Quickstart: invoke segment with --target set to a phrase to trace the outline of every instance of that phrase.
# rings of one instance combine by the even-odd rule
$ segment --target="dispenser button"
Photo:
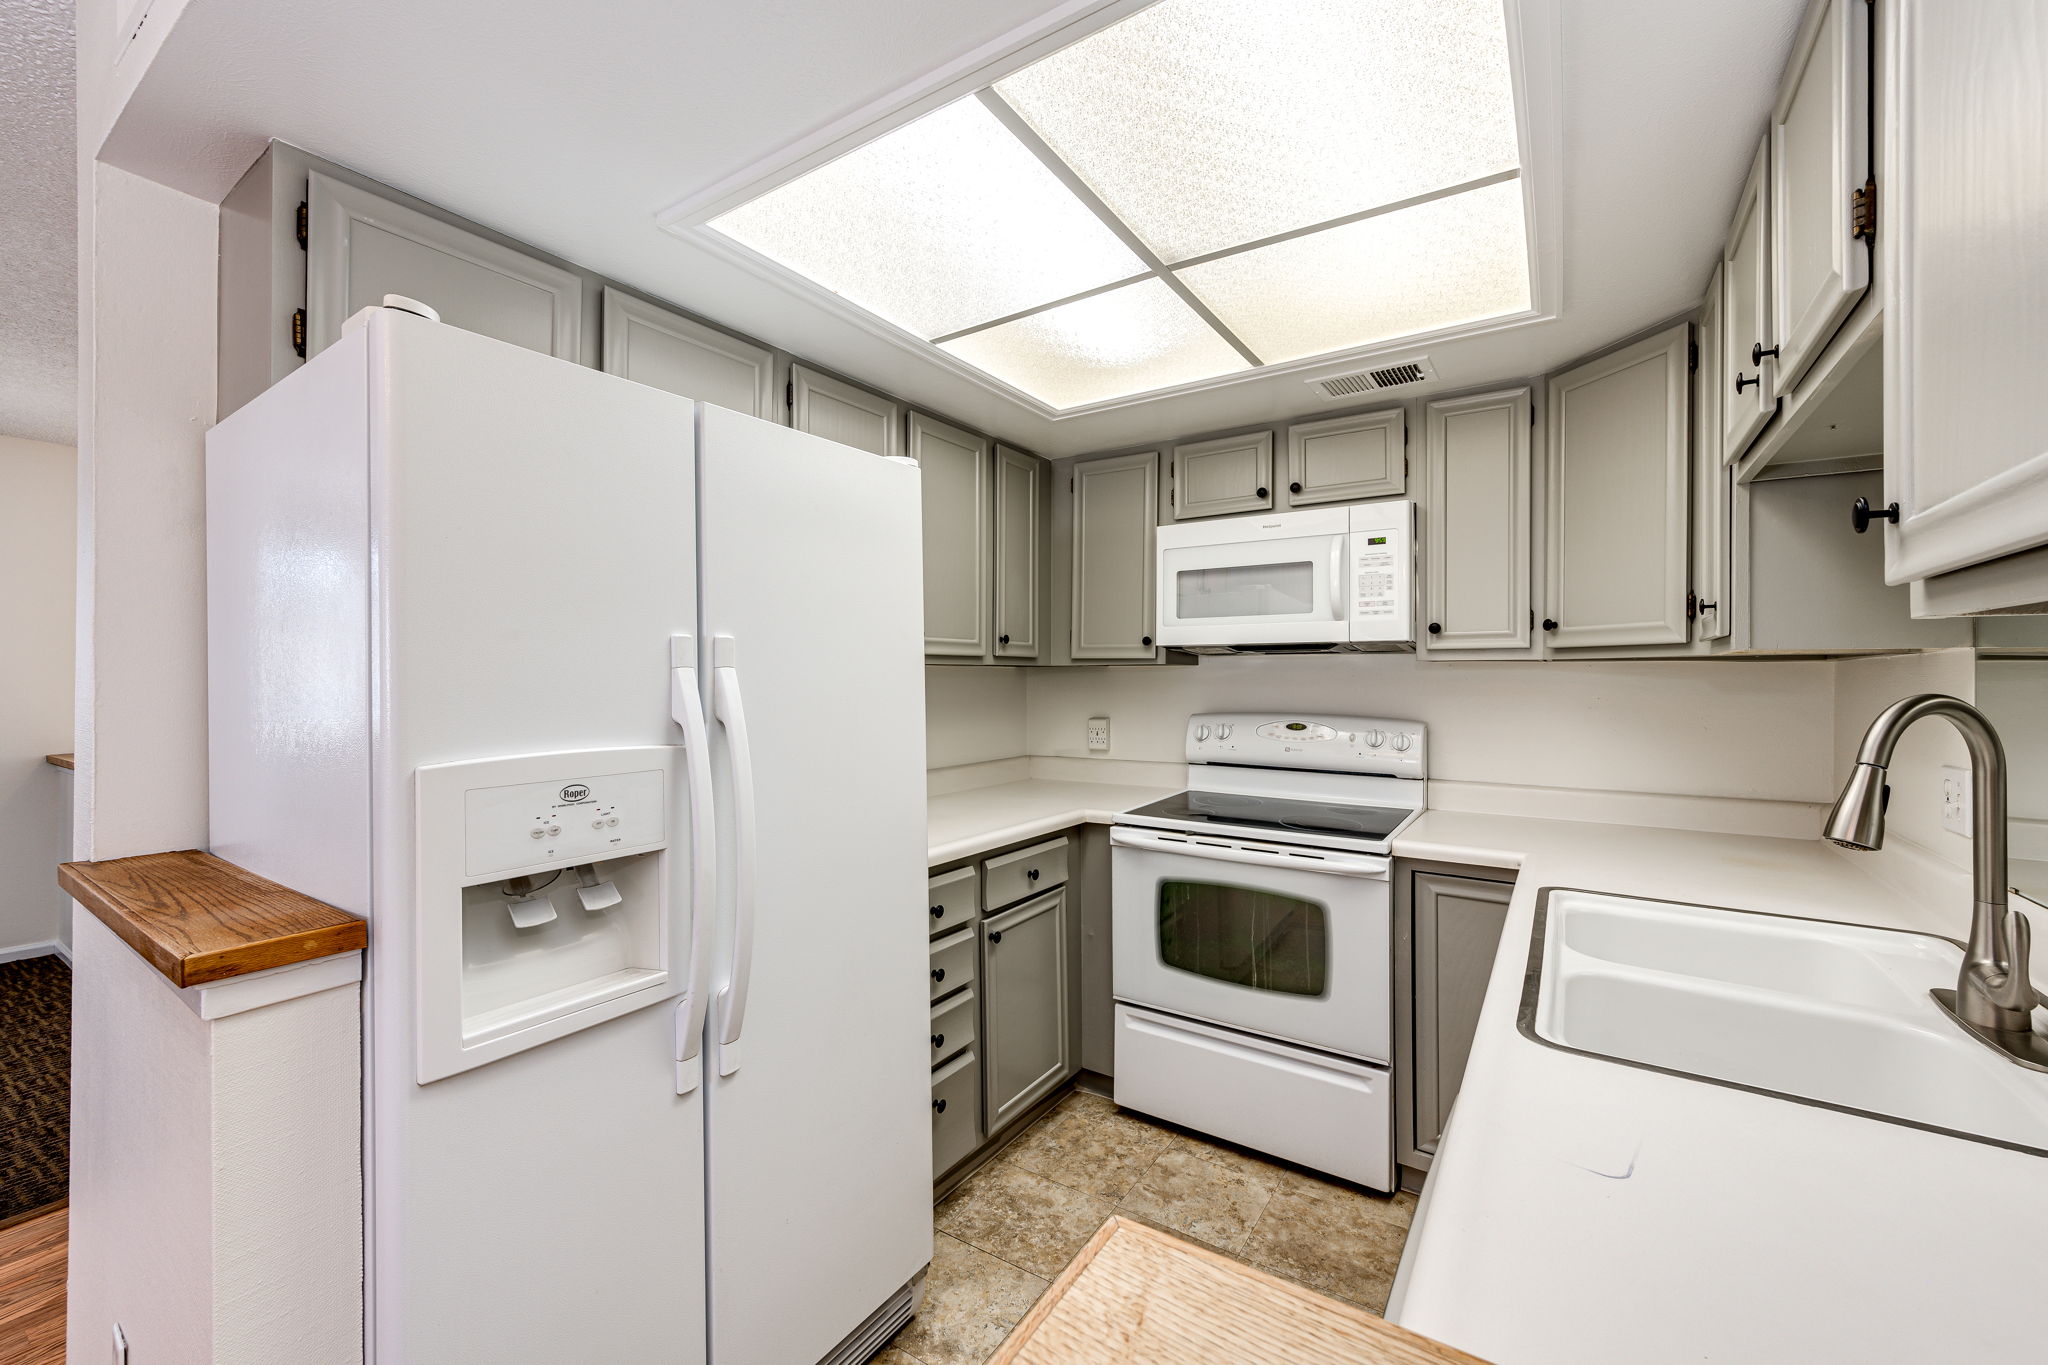
[[[545,837],[546,831],[538,826],[530,830],[530,839],[539,840]]]
[[[558,836],[561,832],[561,826],[557,825],[549,825],[547,832],[550,837]]]
[[[608,827],[617,827],[620,823],[620,818],[616,815],[606,818],[604,823]]]
[[[603,828],[605,822],[601,819],[592,819],[591,826],[594,830]]]

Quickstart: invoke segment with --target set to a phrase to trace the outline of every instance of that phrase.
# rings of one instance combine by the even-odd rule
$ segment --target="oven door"
[[[1194,646],[1342,642],[1350,637],[1347,583],[1352,554],[1348,524],[1304,533],[1249,538],[1241,522],[1238,528],[1160,528],[1158,556],[1158,641],[1164,646]],[[1170,530],[1200,533],[1174,537]],[[1225,530],[1236,539],[1220,539]]]
[[[1392,1056],[1391,887],[1387,857],[1279,845],[1246,839],[1119,826],[1112,829],[1113,995],[1124,1001],[1386,1065]]]

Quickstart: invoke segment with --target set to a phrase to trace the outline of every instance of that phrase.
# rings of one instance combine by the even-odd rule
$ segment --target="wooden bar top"
[[[103,861],[60,864],[59,885],[176,986],[189,987],[365,948],[368,928],[363,919],[256,875],[201,850],[185,850]]]
[[[987,1365],[1486,1365],[1479,1359],[1394,1325],[1362,1309],[1326,1297],[1134,1221],[1114,1216],[1104,1225],[1020,1323]]]
[[[45,761],[50,765],[69,770],[75,770],[75,756],[71,753],[54,753],[45,756]]]

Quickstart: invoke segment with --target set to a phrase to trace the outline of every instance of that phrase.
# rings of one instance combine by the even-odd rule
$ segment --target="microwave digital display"
[[[1365,539],[1368,546],[1382,546],[1388,544],[1388,537],[1384,536],[1376,536]]]

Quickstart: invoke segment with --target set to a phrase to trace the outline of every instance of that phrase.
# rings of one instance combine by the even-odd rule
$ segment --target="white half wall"
[[[1112,748],[1098,759],[1183,762],[1185,718],[1197,711],[1273,708],[1418,720],[1429,726],[1431,778],[1457,782],[1799,802],[1831,799],[1833,681],[1830,663],[1806,661],[1508,662],[1422,664],[1409,655],[1357,656],[1248,656],[1209,658],[1196,667],[1067,669],[1026,672],[1026,740],[1030,754],[1086,758],[1085,721],[1096,714],[1110,717]]]
[[[928,768],[937,769],[1018,757],[1026,754],[1025,740],[1026,670],[1022,668],[962,666],[928,666],[925,671]]]
[[[0,541],[14,570],[15,590],[0,598],[0,640],[6,640],[7,665],[0,669],[0,952],[62,940],[68,930],[68,900],[56,884],[56,864],[70,857],[66,831],[68,788],[63,771],[46,763],[46,755],[73,749],[72,698],[74,651],[76,451],[71,447],[0,435]]]

